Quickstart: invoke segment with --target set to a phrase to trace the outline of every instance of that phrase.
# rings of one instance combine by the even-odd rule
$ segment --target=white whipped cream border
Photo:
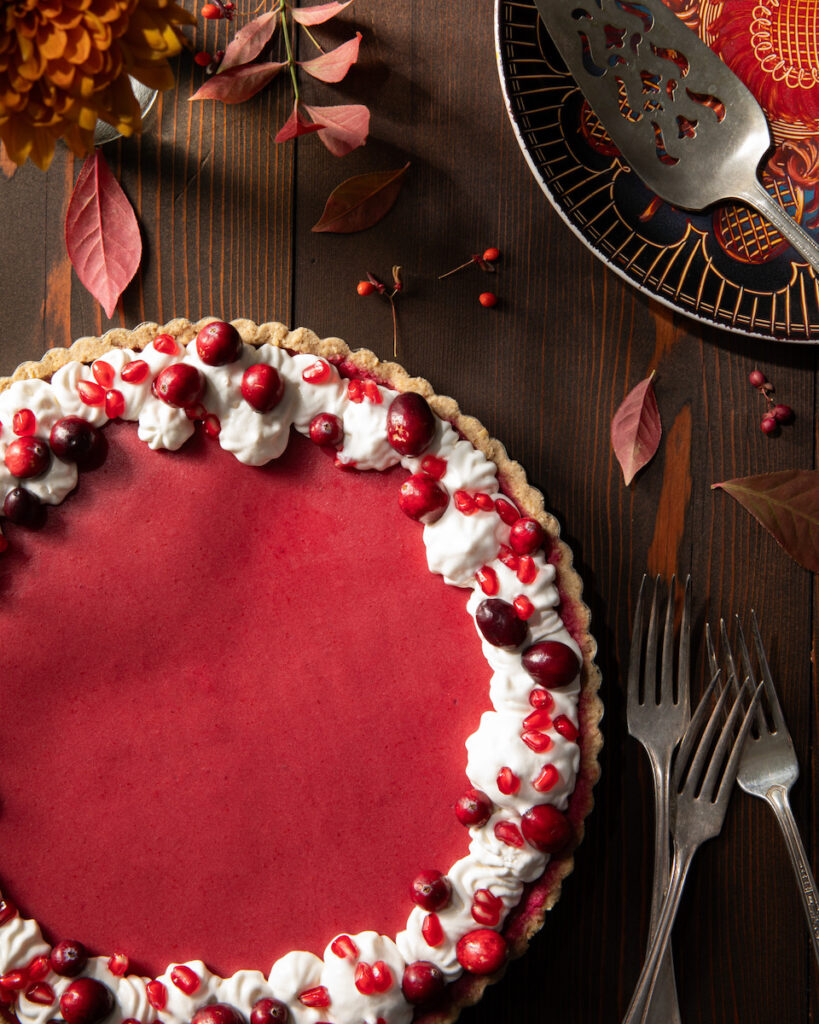
[[[286,1003],[292,1024],[379,1024],[409,1024],[414,1010],[400,992],[404,965],[420,959],[436,964],[449,982],[463,973],[455,952],[459,937],[481,926],[470,914],[474,893],[485,888],[502,901],[503,909],[496,930],[520,898],[524,883],[538,879],[550,858],[524,842],[520,849],[498,840],[494,830],[500,820],[519,826],[522,814],[535,803],[550,803],[565,811],[580,765],[580,747],[549,727],[550,749],[537,755],[520,739],[534,681],[522,667],[520,651],[509,652],[490,645],[477,634],[492,674],[489,695],[494,710],[484,713],[478,729],[466,740],[468,784],[486,793],[495,805],[488,823],[470,830],[469,852],[448,870],[453,900],[437,914],[444,938],[435,948],[428,945],[422,931],[427,912],[413,906],[405,929],[392,939],[369,931],[350,936],[358,953],[339,956],[330,941],[321,958],[310,952],[291,952],[274,963],[267,977],[258,971],[242,970],[225,979],[211,973],[200,960],[186,964],[201,980],[195,992],[187,995],[172,981],[173,964],[157,980],[111,972],[108,957],[92,957],[83,973],[104,982],[114,993],[117,1005],[106,1021],[117,1024],[129,1018],[185,1024],[201,1006],[216,1002],[231,1004],[247,1018],[255,1001],[268,996]],[[196,367],[207,380],[202,406],[221,422],[220,444],[247,465],[260,465],[283,453],[291,425],[305,436],[316,413],[332,412],[344,422],[344,440],[336,458],[339,465],[381,470],[400,462],[411,474],[420,470],[423,457],[400,457],[386,441],[386,412],[397,393],[371,382],[363,402],[351,401],[346,382],[332,365],[323,383],[306,382],[302,372],[325,360],[306,354],[292,355],[274,345],[243,346],[239,361],[215,368],[201,363],[193,342],[173,354],[155,349],[153,342],[140,352],[117,349],[100,358],[114,373],[113,387],[126,399],[122,418],[138,422],[138,436],[153,449],[178,450],[193,433],[194,425],[184,412],[159,401],[151,392],[150,382],[163,367],[182,361]],[[485,596],[474,574],[485,565],[497,573],[499,598],[528,597],[535,610],[529,621],[529,643],[557,639],[581,653],[560,619],[554,568],[537,553],[535,581],[524,585],[498,557],[510,529],[494,510],[462,514],[451,501],[457,490],[498,496],[497,466],[440,419],[432,442],[423,453],[447,460],[442,482],[451,500],[439,522],[422,527],[428,566],[451,584],[473,590],[466,607],[471,617]],[[14,383],[0,398],[0,498],[20,483],[51,504],[60,503],[76,484],[76,471],[53,456],[49,470],[35,481],[16,481],[1,459],[11,439],[13,413],[29,407],[37,416],[37,435],[45,437],[58,417],[76,414],[101,427],[108,421],[103,407],[83,404],[76,389],[79,381],[95,381],[93,366],[72,362],[57,371],[50,382],[24,380]],[[36,922],[17,915],[0,927],[0,977],[51,951]],[[244,369],[259,361],[275,366],[285,381],[285,399],[270,413],[258,413],[242,401],[240,387]],[[59,997],[73,980],[50,972],[43,979],[55,993],[55,1004],[42,1005],[19,993],[15,1008],[21,1024],[45,1024],[57,1015]],[[357,962],[387,964],[392,981],[386,991],[362,996],[353,982]],[[578,726],[579,675],[569,686],[553,691],[553,719],[562,714]],[[135,359],[148,363],[149,375],[137,385],[121,381],[120,370]],[[508,767],[522,780],[517,794],[501,793],[496,782],[501,767]],[[530,784],[548,763],[558,771],[558,783],[544,794]],[[330,1005],[318,1008],[304,1005],[299,996],[318,985],[326,989]],[[158,1009],[149,993],[164,990],[165,1005]]]

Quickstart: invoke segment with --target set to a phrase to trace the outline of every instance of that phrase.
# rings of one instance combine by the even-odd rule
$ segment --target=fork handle
[[[772,786],[766,795],[766,799],[772,808],[782,831],[797,880],[799,892],[807,920],[816,959],[819,964],[819,895],[799,830],[790,806],[787,789],[782,786]]]

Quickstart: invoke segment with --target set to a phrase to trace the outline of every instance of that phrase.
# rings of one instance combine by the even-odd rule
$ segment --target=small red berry
[[[201,984],[201,979],[197,973],[191,968],[186,965],[176,965],[172,968],[170,977],[172,982],[179,990],[188,995],[191,995],[199,989]]]
[[[213,57],[208,53],[203,51],[195,54],[193,59],[196,64],[201,67],[207,67],[212,63]]]
[[[464,969],[476,975],[489,975],[498,970],[506,960],[507,954],[506,941],[500,933],[487,928],[481,928],[468,933],[459,939],[456,948],[457,959]]]
[[[767,435],[773,435],[777,433],[779,429],[779,423],[773,414],[767,414],[761,419],[760,429]]]
[[[480,603],[475,613],[476,623],[483,637],[493,646],[512,649],[520,646],[527,637],[528,629],[525,621],[519,617],[513,605],[499,598],[487,598]]]
[[[42,525],[45,520],[45,510],[37,497],[26,489],[19,487],[13,489],[6,494],[3,505],[3,514],[8,520],[16,525],[33,528],[37,528]]]
[[[177,363],[167,367],[158,374],[153,383],[153,389],[156,396],[167,404],[181,408],[187,408],[196,404],[201,400],[205,389],[205,381],[201,373],[193,366],[183,363]]]
[[[191,1024],[244,1024],[244,1018],[238,1011],[228,1004],[220,1003],[213,1003],[200,1008],[194,1014],[191,1020]]]
[[[540,851],[548,853],[555,853],[564,849],[570,841],[572,834],[572,828],[566,816],[552,805],[545,804],[532,807],[523,814],[521,820],[521,831],[528,843]]]
[[[434,964],[427,961],[417,961],[405,966],[402,982],[402,992],[407,1001],[413,1004],[427,1003],[442,993],[445,981],[442,971]]]
[[[4,454],[4,462],[10,473],[19,479],[27,479],[40,476],[47,470],[50,463],[50,450],[48,445],[43,439],[30,435],[17,438],[9,443]]]
[[[275,368],[267,364],[259,363],[248,367],[244,372],[241,384],[241,393],[246,402],[259,413],[266,413],[272,411],[280,402],[284,394],[285,387],[283,379]]]
[[[795,417],[793,409],[789,406],[785,404],[777,404],[771,411],[771,413],[778,422],[785,425],[792,423]]]
[[[517,555],[529,555],[541,547],[545,538],[545,533],[539,522],[531,517],[520,517],[512,526],[510,532],[509,545]]]
[[[242,352],[242,339],[235,327],[227,322],[215,321],[208,324],[200,330],[196,337],[195,344],[198,356],[206,365],[215,366],[225,365],[238,360]]]
[[[114,996],[109,988],[95,979],[88,977],[79,977],[64,990],[59,1002],[61,1015],[67,1024],[97,1024],[109,1015],[114,1007]]]
[[[479,295],[479,302],[483,307],[488,308],[496,306],[498,302],[498,298],[497,295],[491,292],[484,292]]]
[[[102,443],[102,434],[91,424],[80,416],[68,416],[57,421],[51,429],[49,440],[52,450],[56,457],[66,462],[73,462],[82,466],[87,464],[94,458]]]
[[[261,998],[253,1005],[250,1016],[250,1024],[286,1024],[289,1014],[287,1006],[279,1000],[270,998]]]
[[[542,641],[531,646],[524,652],[522,660],[524,668],[540,685],[549,689],[565,686],[574,680],[580,670],[580,665],[576,654],[570,647],[558,641]]]
[[[376,291],[376,286],[371,281],[365,280],[360,280],[357,285],[357,292],[359,296],[368,296],[372,294]]]
[[[396,396],[391,403],[387,416],[387,441],[401,456],[419,456],[431,442],[435,434],[436,424],[435,416],[425,398],[416,392],[404,392]]]
[[[763,373],[757,369],[754,370],[749,373],[749,382],[753,387],[759,388],[763,386],[767,383],[767,379]]]
[[[491,816],[493,804],[487,795],[471,787],[458,799],[455,805],[455,813],[461,824],[467,827],[481,827]]]
[[[87,966],[88,954],[83,944],[74,940],[63,940],[52,948],[49,958],[51,967],[57,975],[68,977],[75,977]]]
[[[484,261],[492,263],[497,261],[500,257],[500,252],[498,248],[494,247],[489,247],[483,252],[482,257]]]
[[[222,18],[223,14],[221,9],[215,4],[211,3],[207,3],[201,8],[200,13],[202,17],[208,20],[216,20]]]
[[[428,869],[419,873],[413,881],[411,887],[411,898],[416,905],[428,911],[438,911],[450,903],[452,888],[449,879],[439,871]]]
[[[330,413],[321,413],[314,417],[309,426],[309,435],[312,441],[318,445],[335,447],[342,442],[344,433],[343,428],[343,422],[337,415]]]
[[[445,489],[438,481],[424,473],[419,473],[411,476],[403,483],[400,489],[398,503],[402,511],[411,518],[426,525],[436,522],[444,515],[448,502],[448,495]]]

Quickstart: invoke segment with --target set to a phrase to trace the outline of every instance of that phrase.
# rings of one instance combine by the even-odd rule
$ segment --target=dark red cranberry
[[[67,1024],[97,1024],[106,1018],[114,1008],[114,996],[109,988],[97,980],[89,977],[81,977],[70,983],[60,998],[60,1012]]]
[[[343,441],[343,421],[337,416],[330,413],[321,413],[314,417],[309,426],[309,436],[314,443],[324,446],[337,446]]]
[[[760,428],[762,432],[768,435],[773,435],[779,433],[779,423],[773,414],[765,414],[761,421]]]
[[[402,484],[399,494],[399,505],[403,512],[411,518],[425,524],[430,524],[435,522],[443,516],[448,503],[448,493],[441,483],[425,473],[419,473],[411,476]]]
[[[48,469],[50,462],[50,450],[47,442],[37,436],[27,435],[15,439],[8,444],[4,456],[5,464],[11,474],[19,479],[28,479],[40,476]]]
[[[530,517],[521,517],[512,526],[510,532],[509,545],[517,555],[527,555],[531,554],[541,547],[545,538],[544,530],[538,521]]]
[[[553,806],[544,804],[532,807],[523,814],[521,820],[521,831],[524,837],[530,844],[541,852],[556,853],[564,849],[568,844],[572,836],[572,828],[566,816]]]
[[[478,827],[484,824],[492,814],[492,803],[488,796],[482,792],[471,787],[458,799],[455,805],[455,813],[462,825],[469,827]]]
[[[795,415],[793,409],[789,406],[785,404],[776,404],[771,411],[771,414],[775,419],[779,423],[787,425],[793,422]]]
[[[261,363],[252,365],[245,370],[242,378],[241,387],[242,396],[249,405],[256,410],[263,413],[269,412],[278,405],[284,394],[284,382],[276,369],[269,365]]]
[[[268,998],[261,998],[253,1005],[250,1016],[250,1024],[286,1024],[289,1014],[286,1004],[276,999]]]
[[[200,359],[206,364],[212,366],[220,366],[238,360],[242,351],[242,340],[236,328],[225,322],[216,321],[207,325],[198,332],[195,342],[196,349]]]
[[[57,421],[52,428],[49,439],[52,451],[62,461],[75,463],[82,466],[95,461],[101,442],[101,433],[98,429],[80,416],[68,416]]]
[[[477,607],[476,620],[479,630],[487,641],[494,646],[505,648],[516,648],[525,641],[527,634],[527,623],[519,617],[513,605],[499,598],[487,598]]]
[[[171,364],[160,372],[153,382],[153,391],[158,398],[170,405],[181,408],[188,408],[198,403],[202,398],[205,387],[205,381],[200,372],[193,366],[183,363]]]
[[[425,398],[416,392],[406,392],[396,396],[390,406],[387,417],[387,438],[391,446],[400,454],[406,456],[416,456],[421,454],[431,441],[435,433],[435,417]]]
[[[452,887],[447,876],[436,870],[428,869],[420,872],[413,881],[411,887],[411,897],[414,903],[424,909],[431,912],[437,911],[448,905],[451,899]]]
[[[565,644],[558,641],[542,641],[531,646],[524,652],[522,660],[525,669],[535,680],[547,689],[562,687],[572,682],[580,670],[580,664],[574,651]]]
[[[232,1006],[222,1003],[214,1003],[198,1009],[192,1018],[191,1024],[245,1024],[243,1016]]]
[[[486,975],[494,973],[503,965],[507,956],[507,950],[506,941],[500,933],[488,928],[481,928],[470,932],[460,938],[456,946],[456,953],[458,961],[465,970],[477,975]]]
[[[763,373],[757,369],[754,370],[749,373],[749,383],[756,388],[762,387],[767,381],[767,379]]]
[[[75,977],[83,970],[87,963],[88,957],[87,951],[83,944],[74,940],[63,940],[52,948],[49,958],[50,966],[54,972],[63,977]]]
[[[17,487],[8,492],[4,500],[3,509],[3,514],[8,520],[16,525],[33,528],[39,528],[45,521],[45,510],[37,497],[25,488]]]
[[[403,974],[402,985],[402,992],[407,1001],[413,1004],[421,1004],[429,1002],[441,994],[445,985],[445,981],[442,971],[434,964],[427,961],[416,961],[406,966]]]

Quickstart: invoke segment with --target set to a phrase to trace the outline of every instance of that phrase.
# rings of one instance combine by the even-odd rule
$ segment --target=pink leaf
[[[616,456],[622,468],[626,487],[630,484],[636,473],[652,459],[658,448],[662,432],[662,427],[653,387],[653,371],[652,374],[633,388],[616,411],[611,424],[611,441]]]
[[[251,64],[232,68],[225,72],[216,74],[209,79],[191,96],[190,100],[214,99],[230,104],[241,103],[251,98],[265,86],[286,66],[286,62],[268,62],[270,63]]]
[[[277,143],[286,141],[295,137],[320,131],[320,125],[302,119],[298,106],[298,104],[294,104],[293,111],[285,123],[280,129],[275,137],[274,141]]]
[[[135,274],[141,259],[142,245],[139,229],[134,211],[99,150],[95,151],[85,159],[70,199],[66,217],[65,232],[68,255],[81,282],[101,304],[109,318],[113,316],[119,297]]]
[[[333,83],[341,81],[346,75],[353,64],[358,60],[359,48],[362,34],[358,31],[355,37],[342,44],[336,48],[313,59],[303,62],[298,62],[303,69],[315,78],[326,82]]]
[[[335,156],[342,156],[365,143],[369,130],[370,112],[366,106],[357,104],[321,107],[305,105],[304,109],[314,121],[322,127],[318,137]]]
[[[247,64],[259,55],[272,37],[277,25],[278,11],[272,11],[264,14],[250,22],[238,31],[227,47],[218,72],[222,74],[231,68]]]
[[[322,23],[338,15],[353,0],[346,0],[346,2],[336,2],[332,2],[321,4],[306,8],[292,8],[291,13],[294,20],[300,24],[310,26]]]

